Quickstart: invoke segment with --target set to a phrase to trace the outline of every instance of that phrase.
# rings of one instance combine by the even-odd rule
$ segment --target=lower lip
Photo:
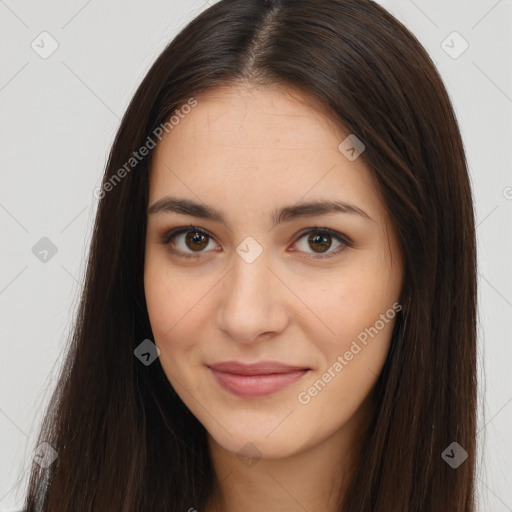
[[[220,385],[226,390],[238,396],[249,397],[261,397],[270,395],[288,386],[302,378],[310,370],[300,370],[287,373],[260,375],[243,375],[221,372],[210,368]]]

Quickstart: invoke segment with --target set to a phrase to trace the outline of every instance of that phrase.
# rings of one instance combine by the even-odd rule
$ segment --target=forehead
[[[338,146],[349,134],[340,123],[335,122],[321,103],[294,89],[278,87],[261,87],[235,85],[216,88],[195,96],[198,105],[182,111],[179,120],[157,145],[152,163],[150,183],[150,204],[166,194],[185,196],[195,200],[199,199],[225,210],[231,205],[238,210],[269,210],[301,200],[344,199],[358,202],[374,218],[383,214],[374,183],[362,158],[351,161],[340,152]]]
[[[180,121],[179,137],[190,139],[207,137],[212,141],[222,142],[221,139],[229,137],[234,143],[236,138],[240,144],[253,148],[259,141],[280,150],[314,147],[332,147],[332,143],[342,139],[349,133],[328,114],[326,107],[317,100],[296,89],[282,86],[261,86],[234,84],[217,87],[206,91],[196,97],[197,105],[192,112],[183,117],[190,120],[185,123]]]

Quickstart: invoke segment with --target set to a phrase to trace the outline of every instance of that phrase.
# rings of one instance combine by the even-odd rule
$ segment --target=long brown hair
[[[370,0],[222,0],[193,19],[162,52],[140,85],[121,122],[106,166],[80,305],[66,357],[41,428],[38,443],[47,442],[59,456],[47,469],[33,463],[25,505],[25,511],[80,512],[203,510],[215,482],[204,428],[176,395],[158,360],[146,367],[133,354],[142,340],[153,339],[146,307],[143,280],[150,154],[125,173],[118,172],[176,108],[211,87],[239,82],[296,87],[323,103],[329,113],[366,145],[362,156],[375,178],[398,235],[405,263],[402,301],[404,308],[396,323],[387,360],[374,389],[377,405],[351,484],[340,506],[344,512],[470,512],[474,511],[476,392],[476,254],[473,204],[462,140],[449,97],[432,61],[417,39],[386,10]],[[442,454],[454,441],[467,452],[468,458],[454,470]]]

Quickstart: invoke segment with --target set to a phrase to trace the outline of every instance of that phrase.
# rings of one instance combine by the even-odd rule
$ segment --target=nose
[[[219,310],[218,328],[232,339],[239,343],[249,344],[279,334],[285,329],[290,317],[285,304],[291,294],[270,266],[264,250],[256,260],[249,263],[237,254],[235,255],[232,269],[222,282]]]

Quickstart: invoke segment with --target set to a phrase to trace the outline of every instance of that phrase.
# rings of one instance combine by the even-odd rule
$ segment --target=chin
[[[237,422],[235,427],[231,428],[225,422],[219,421],[226,429],[218,426],[208,431],[208,436],[213,443],[222,449],[235,454],[240,458],[247,458],[258,459],[262,458],[269,459],[285,458],[293,455],[307,447],[308,442],[300,432],[293,432],[281,425],[275,428],[280,422],[275,422],[271,428],[266,428],[256,429],[252,426],[250,421],[244,422]]]

